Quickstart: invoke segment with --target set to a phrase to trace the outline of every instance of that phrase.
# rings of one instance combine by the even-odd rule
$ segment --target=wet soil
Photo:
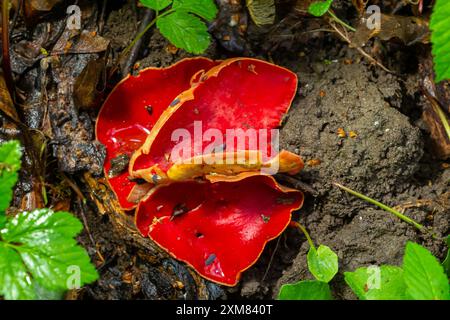
[[[343,280],[343,272],[364,266],[386,264],[400,265],[406,241],[415,241],[424,245],[440,258],[444,255],[445,246],[442,242],[425,235],[393,216],[339,190],[331,183],[338,182],[387,204],[405,208],[405,213],[433,230],[439,238],[449,233],[449,195],[450,171],[441,160],[435,159],[427,128],[420,117],[425,101],[421,98],[416,60],[407,57],[422,54],[423,47],[387,46],[386,64],[401,75],[389,74],[363,60],[356,51],[332,35],[321,33],[303,37],[301,41],[289,43],[289,50],[285,50],[282,42],[263,41],[266,33],[256,29],[249,37],[254,43],[252,56],[269,59],[298,73],[299,81],[298,93],[281,131],[281,147],[302,155],[306,165],[298,177],[313,188],[315,193],[306,193],[305,205],[295,216],[309,231],[315,243],[328,245],[338,254],[340,271],[332,284],[335,297],[339,299],[355,299]],[[96,253],[99,246],[109,262],[102,264],[100,282],[87,287],[80,297],[97,299],[174,298],[198,297],[194,293],[175,292],[172,283],[159,283],[152,264],[136,255],[133,243],[125,243],[121,236],[114,233],[108,217],[93,214],[88,210],[88,223],[92,233],[85,232],[80,239],[97,261]],[[269,243],[257,264],[245,272],[239,285],[233,288],[218,288],[210,298],[276,298],[280,285],[313,277],[307,272],[306,259],[308,245],[305,238],[294,229],[288,229],[280,238]],[[131,7],[127,5],[116,5],[108,15],[103,37],[111,40],[113,51],[118,52],[126,46],[136,31],[136,18]],[[174,52],[158,31],[152,30],[136,69],[148,66],[167,66],[189,55],[181,50]],[[214,42],[205,55],[217,59],[232,56]],[[293,39],[299,39],[296,29],[289,27]],[[138,278],[138,288],[129,279],[131,275]],[[268,47],[271,53],[270,57],[263,53]],[[345,137],[339,137],[338,131],[345,132]],[[95,248],[90,238],[94,237]]]

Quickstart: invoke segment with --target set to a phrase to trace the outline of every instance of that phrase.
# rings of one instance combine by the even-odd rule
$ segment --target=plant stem
[[[438,116],[441,121],[449,139],[450,141],[450,126],[447,118],[444,112],[440,107],[438,103],[434,103],[433,106]]]
[[[309,244],[312,249],[316,250],[316,248],[309,234],[304,226],[298,222],[294,221],[291,221],[291,224],[300,229],[301,231],[305,236]]]
[[[161,14],[160,16],[158,11],[155,11],[155,18],[145,27],[143,31],[138,34],[132,41],[121,53],[118,58],[116,63],[113,66],[109,74],[109,78],[110,77],[114,74],[117,69],[119,64],[127,53],[131,50],[136,43],[136,42],[140,40],[144,35],[157,21],[160,18],[174,12],[176,10],[172,9],[170,9]]]
[[[147,31],[156,23],[158,19],[169,14],[174,12],[176,10],[172,9],[166,10],[163,14],[159,15],[158,11],[156,11],[155,16],[155,18],[147,25],[143,31],[136,36],[133,40],[125,49],[122,53],[121,56],[125,55],[134,45],[138,40],[142,38]]]
[[[14,86],[14,79],[13,81],[11,66],[9,48],[10,50],[9,39],[9,1],[5,0],[2,4],[2,67],[6,84],[7,87],[12,100],[15,101]]]
[[[342,185],[338,183],[334,182],[333,184],[343,190],[347,192],[379,207],[384,210],[389,212],[393,214],[402,220],[412,225],[418,229],[418,230],[422,231],[424,230],[424,226],[415,221],[396,210],[384,204],[366,196],[353,190]]]
[[[338,23],[350,30],[354,32],[356,31],[356,29],[345,22],[339,18],[334,14],[332,10],[328,10],[328,14]]]

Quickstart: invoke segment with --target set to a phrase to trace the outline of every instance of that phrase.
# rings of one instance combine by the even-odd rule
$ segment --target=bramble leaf
[[[442,264],[444,270],[449,278],[450,278],[450,235],[448,235],[446,239],[447,247],[448,247],[447,252],[446,258],[444,260]]]
[[[446,0],[436,0],[431,17],[430,21],[431,37],[433,58],[434,62],[434,67],[436,75],[435,81],[438,82],[446,79],[450,79],[450,41],[447,40],[450,38],[450,1]]]
[[[308,8],[308,12],[312,15],[318,17],[320,17],[324,15],[330,8],[333,1],[334,0],[327,0],[323,1],[317,1],[310,4]]]
[[[20,145],[18,141],[12,140],[14,141],[9,141],[0,145],[0,228],[4,223],[4,212],[9,206],[12,199],[13,193],[13,189],[17,181],[18,177],[18,172],[21,165],[20,161],[21,157],[21,152]]]
[[[19,254],[13,249],[0,242],[0,296],[3,296],[7,300],[16,300],[18,299],[27,300],[35,298],[35,294],[33,289],[32,280],[23,263]]]
[[[407,287],[406,292],[409,297],[416,300],[445,300],[449,299],[449,284],[448,279],[442,267],[436,258],[426,249],[418,244],[409,241],[406,246],[403,262],[404,280]]]
[[[141,4],[144,5],[144,6],[157,11],[160,11],[168,7],[173,1],[171,0],[140,0]]]
[[[66,212],[54,212],[48,209],[40,209],[30,212],[23,212],[8,220],[4,228],[0,232],[0,236],[3,241],[0,245],[7,249],[6,253],[10,258],[0,262],[7,267],[3,271],[3,279],[15,279],[14,282],[4,282],[1,293],[7,297],[18,299],[30,299],[29,293],[35,288],[34,281],[42,288],[55,291],[66,290],[95,281],[98,277],[97,271],[91,263],[87,252],[78,244],[74,238],[82,229],[82,225],[78,219]]]
[[[191,13],[197,15],[202,18],[208,21],[212,20],[216,17],[218,10],[213,0],[174,0],[172,8],[178,12],[182,12]]]
[[[281,287],[278,297],[279,300],[333,300],[331,293],[328,283],[323,282],[315,280],[304,280],[306,281],[301,281],[294,284],[286,284]]]
[[[370,267],[364,267],[356,269],[354,272],[344,272],[345,281],[360,300],[401,300],[405,299],[406,286],[403,279],[403,270],[399,267],[395,266],[383,265],[380,267],[376,266]]]
[[[160,17],[157,21],[157,26],[163,35],[176,47],[184,49],[190,53],[199,54],[205,51],[208,47],[210,43],[210,36],[204,23],[197,17],[182,11]]]
[[[310,271],[318,281],[327,282],[331,281],[338,271],[338,258],[336,254],[328,247],[324,245],[320,245],[317,250],[315,248],[311,247],[307,255],[308,267]]]

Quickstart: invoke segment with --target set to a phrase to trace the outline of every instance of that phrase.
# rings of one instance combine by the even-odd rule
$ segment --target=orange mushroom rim
[[[271,107],[264,105],[264,109],[260,111],[260,115],[265,116],[265,112],[272,114],[266,118],[273,118],[271,128],[277,128],[281,125],[283,120],[282,116],[288,112],[296,95],[298,83],[297,76],[290,70],[259,59],[249,58],[231,58],[211,68],[209,71],[205,72],[193,86],[179,95],[171,102],[170,107],[163,112],[143,144],[132,156],[130,160],[129,171],[129,175],[137,178],[141,178],[152,183],[152,177],[156,174],[163,177],[166,175],[159,164],[146,165],[145,168],[138,168],[138,160],[145,157],[147,161],[155,148],[155,142],[160,142],[159,136],[161,131],[171,126],[167,122],[171,121],[175,117],[180,114],[179,110],[187,104],[190,106],[194,103],[200,91],[209,85],[211,81],[220,82],[223,71],[229,67],[236,65],[241,69],[241,64],[247,63],[248,70],[247,75],[258,75],[258,71],[249,68],[255,64],[259,64],[262,67],[271,68],[273,72],[277,71],[284,74],[287,79],[292,81],[288,83],[279,82],[286,88],[282,88],[285,92],[284,100],[280,106],[275,105]],[[297,162],[297,171],[295,168],[287,171],[298,172],[303,168],[303,163],[298,155],[294,155],[299,159]],[[264,84],[266,98],[273,93],[273,88],[268,84]],[[263,96],[253,95],[253,101],[263,100]],[[250,96],[252,83],[247,83],[248,87],[246,93]],[[291,153],[287,151],[279,154],[291,157]],[[244,85],[238,82],[243,79],[232,79],[237,84]],[[220,126],[220,122],[216,121],[217,126]],[[160,161],[165,161],[160,156]],[[156,149],[161,146],[156,145]],[[267,78],[266,81],[271,81]],[[140,161],[141,163],[146,161]]]
[[[224,67],[240,61],[251,61],[274,67],[294,75],[295,85],[292,96],[288,97],[287,105],[276,122],[281,125],[281,116],[289,110],[297,89],[297,77],[289,70],[258,59],[246,58],[235,58],[223,61],[215,61],[201,57],[184,59],[166,68],[156,68],[152,67],[141,70],[137,76],[128,76],[119,82],[110,93],[99,112],[96,128],[96,138],[107,146],[107,156],[104,166],[104,173],[108,184],[118,199],[123,210],[132,210],[136,208],[135,223],[142,235],[150,238],[173,257],[188,264],[203,277],[214,282],[228,286],[236,286],[242,273],[253,265],[259,258],[267,242],[278,237],[290,223],[292,212],[301,208],[303,204],[303,192],[282,186],[271,175],[259,175],[254,172],[241,172],[233,176],[216,176],[209,180],[206,173],[202,180],[196,179],[153,186],[138,203],[128,202],[128,192],[139,183],[133,180],[132,160],[144,151],[148,151],[157,134],[184,103],[193,99],[196,88],[211,77],[220,77],[219,73]],[[242,248],[251,247],[251,254],[246,254],[247,261],[217,267],[230,252],[222,252],[222,256],[217,252],[195,259],[184,256],[173,244],[185,241],[184,245],[196,243],[199,247],[212,248],[206,243],[202,244],[203,234],[200,240],[184,233],[182,228],[170,230],[172,232],[158,236],[158,231],[183,223],[190,227],[222,221],[228,215],[239,221],[249,220],[239,225],[231,223],[231,229],[238,228],[236,234],[221,233],[218,239],[212,238],[213,248],[228,247],[230,242],[239,241],[239,235],[249,236],[249,229],[258,227],[246,245],[236,245],[234,249],[235,253]],[[192,197],[192,190],[201,189],[203,193],[218,189],[238,188],[244,186],[251,191],[250,181],[254,184],[254,190],[269,186],[273,202],[268,205],[276,208],[280,205],[280,212],[261,214],[258,202],[264,203],[256,194],[246,198],[247,204],[252,203],[258,210],[249,209],[246,214],[238,214],[246,204],[228,192],[227,197],[210,197],[194,207],[179,211],[180,216],[174,216],[174,207],[184,202],[176,197]],[[127,165],[128,169],[121,172],[118,176],[110,177],[111,159],[121,153],[126,152],[132,159]],[[145,207],[151,205],[162,193],[169,192],[174,197],[172,205],[159,212],[160,203],[152,212],[146,212]],[[296,170],[291,170],[288,174],[298,173],[304,165],[299,155],[290,154],[285,161],[296,159]],[[130,130],[118,149],[114,146],[108,150],[117,134]],[[279,198],[273,196],[289,195],[294,201],[286,203],[277,203]],[[219,208],[228,201],[237,207],[227,212]],[[233,269],[226,275],[217,275],[217,270],[223,271],[220,267]],[[152,78],[153,72],[154,79],[148,86],[145,82],[145,74]],[[201,208],[210,206],[216,210],[211,214]],[[276,219],[280,220],[274,231],[269,228]],[[121,97],[118,102],[113,102],[126,92],[125,97],[132,97],[128,104],[127,98]],[[137,95],[127,92],[133,90],[147,93]],[[222,216],[210,218],[218,211]],[[183,192],[171,192],[182,187]],[[170,238],[170,234],[176,234],[179,238]],[[110,124],[114,126],[114,130],[107,129]],[[216,274],[209,272],[215,267]],[[142,216],[152,220],[143,220]],[[126,107],[132,107],[132,112]],[[143,106],[148,112],[143,112]],[[188,218],[193,216],[202,218]],[[175,81],[175,87],[171,86]]]
[[[165,68],[150,67],[140,70],[137,75],[128,75],[115,85],[103,104],[98,114],[95,126],[96,138],[106,146],[107,153],[103,170],[108,185],[118,200],[121,208],[126,211],[133,210],[138,204],[127,200],[128,194],[136,184],[127,173],[128,169],[111,179],[108,172],[111,167],[111,160],[119,154],[127,154],[131,157],[135,150],[139,148],[145,140],[160,116],[170,103],[179,93],[189,89],[199,74],[222,62],[203,57],[196,57],[183,59]],[[148,90],[147,85],[155,85],[168,84],[165,88],[171,89],[176,87],[172,85],[176,81],[181,88],[176,89],[172,92],[167,92],[156,102],[154,96],[159,94],[160,90]],[[113,145],[110,136],[116,137],[120,132],[129,136],[123,137],[124,144],[117,147]],[[151,106],[151,113],[147,108]],[[150,84],[148,80],[153,80]],[[132,112],[127,108],[132,108]],[[118,114],[115,116],[111,113]]]

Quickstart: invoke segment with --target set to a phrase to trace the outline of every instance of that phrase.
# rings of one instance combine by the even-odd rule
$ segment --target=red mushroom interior
[[[198,58],[185,59],[167,68],[149,68],[140,72],[138,76],[129,76],[118,84],[108,97],[99,113],[96,128],[97,139],[106,146],[107,153],[104,168],[105,174],[112,189],[116,194],[120,205],[125,209],[132,209],[137,203],[128,201],[128,197],[136,182],[129,179],[128,166],[118,173],[110,175],[111,171],[111,160],[118,159],[117,156],[127,158],[142,145],[152,128],[163,112],[180,93],[190,88],[192,78],[202,70],[206,71],[218,63],[202,57]]]
[[[279,186],[272,177],[259,175],[246,178],[237,182],[181,182],[154,188],[147,198],[139,203],[136,214],[136,224],[142,234],[149,237],[176,258],[189,264],[203,277],[222,284],[233,286],[238,282],[241,273],[255,263],[267,242],[276,237],[286,228],[290,221],[292,211],[300,208],[303,202],[303,193]]]
[[[172,101],[171,106],[163,113],[142,147],[133,156],[130,163],[130,175],[142,178],[150,182],[155,181],[154,177],[171,179],[166,174],[175,161],[171,156],[174,147],[181,142],[171,136],[177,129],[184,128],[191,136],[191,148],[187,154],[183,153],[178,159],[184,160],[193,158],[201,154],[207,154],[212,143],[227,152],[236,152],[240,150],[260,150],[262,156],[261,162],[269,161],[275,154],[271,150],[271,144],[272,138],[270,130],[279,127],[282,117],[286,114],[295,95],[297,87],[297,76],[287,69],[263,61],[247,58],[237,58],[225,61],[205,74],[198,85],[185,92]],[[241,149],[233,141],[232,145],[225,143],[227,130],[231,128],[244,130],[253,129],[257,131],[262,128],[267,134],[267,138],[258,138],[257,146],[251,145],[247,138]],[[221,142],[202,138],[199,132],[205,133],[209,129],[219,130],[223,138]],[[297,161],[289,162],[296,168],[288,167],[284,171],[294,173],[298,172],[303,164],[298,156],[290,154],[290,158],[296,157]],[[241,170],[245,172],[246,168],[234,168],[232,175]],[[209,168],[200,163],[204,171]],[[267,149],[262,146],[262,142],[267,143]],[[211,167],[211,173],[219,168]],[[203,172],[205,176],[209,172]]]

